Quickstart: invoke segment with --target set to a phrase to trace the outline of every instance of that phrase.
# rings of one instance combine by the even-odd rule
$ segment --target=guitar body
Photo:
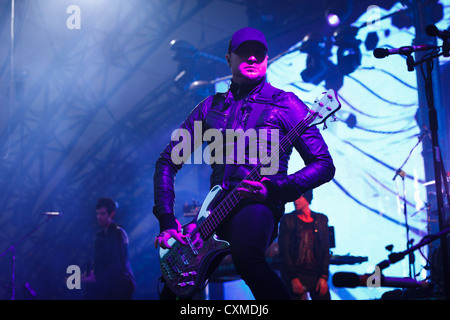
[[[187,298],[191,297],[196,293],[202,290],[210,274],[223,257],[229,253],[229,243],[220,239],[214,234],[205,239],[200,238],[196,243],[194,240],[195,234],[192,234],[188,241],[194,241],[185,246],[172,238],[167,242],[173,247],[169,249],[160,248],[160,264],[163,278],[170,290],[180,298]],[[199,212],[194,221],[184,226],[183,229],[187,226],[193,223],[197,225],[201,224],[210,214],[209,207],[219,195],[222,190],[221,186],[214,186],[208,194]]]

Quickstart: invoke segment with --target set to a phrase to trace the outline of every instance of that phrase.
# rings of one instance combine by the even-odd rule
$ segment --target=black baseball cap
[[[245,27],[245,28],[240,29],[235,32],[232,37],[229,44],[228,53],[235,51],[238,47],[240,45],[244,42],[249,41],[255,41],[261,43],[264,47],[267,52],[268,48],[266,40],[264,35],[260,30],[253,28],[249,27]]]

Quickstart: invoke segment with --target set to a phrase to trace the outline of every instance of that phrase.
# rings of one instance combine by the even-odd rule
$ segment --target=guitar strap
[[[282,92],[282,90],[276,88],[266,82],[261,89],[259,94],[255,98],[253,103],[253,107],[248,120],[245,127],[246,130],[250,128],[255,128],[258,121],[262,112],[265,108],[264,107],[269,104],[274,100],[274,96],[278,93]]]

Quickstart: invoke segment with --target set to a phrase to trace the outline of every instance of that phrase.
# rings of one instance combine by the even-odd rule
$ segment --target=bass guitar
[[[185,239],[188,244],[182,244],[171,237],[167,243],[172,247],[168,249],[159,248],[160,264],[163,279],[170,290],[180,298],[188,298],[203,289],[213,270],[224,256],[229,253],[229,243],[218,238],[215,232],[220,223],[236,206],[243,199],[236,189],[242,186],[242,182],[224,196],[222,196],[222,187],[218,185],[213,187],[208,194],[195,219],[189,225],[195,224],[194,229],[189,231]],[[292,145],[295,140],[309,127],[322,123],[338,110],[341,106],[334,90],[330,89],[324,94],[320,100],[315,101],[308,113],[278,144],[273,150],[278,150],[278,156],[284,154]],[[260,170],[264,161],[260,161],[244,180],[261,181]],[[187,224],[182,228],[185,232]]]

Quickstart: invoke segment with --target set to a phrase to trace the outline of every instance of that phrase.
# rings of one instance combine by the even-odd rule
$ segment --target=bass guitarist
[[[276,172],[266,175],[259,181],[245,180],[238,190],[243,200],[219,226],[215,232],[220,238],[229,242],[229,249],[237,272],[249,287],[256,299],[291,299],[290,294],[282,280],[271,268],[265,258],[265,251],[277,235],[279,221],[284,212],[284,204],[299,198],[302,193],[317,187],[331,180],[335,172],[333,161],[326,144],[317,127],[308,127],[296,141],[291,141],[293,146],[279,158]],[[294,126],[308,114],[308,107],[294,94],[277,89],[265,81],[268,61],[268,48],[264,34],[257,29],[246,27],[235,32],[230,41],[226,59],[232,73],[232,80],[228,91],[210,96],[198,104],[191,112],[181,126],[187,133],[194,134],[194,122],[201,121],[202,130],[215,129],[225,134],[228,130],[266,129],[270,133],[268,141],[276,134],[281,141]],[[161,154],[156,164],[154,176],[154,214],[159,221],[161,233],[155,238],[155,247],[166,249],[171,247],[169,240],[174,239],[187,246],[186,236],[193,228],[186,228],[183,232],[174,214],[174,179],[183,164],[176,164],[171,157],[177,142],[171,141]],[[211,186],[220,185],[225,193],[233,188],[246,177],[248,173],[255,165],[250,159],[246,148],[246,163],[231,163],[227,161],[212,163]],[[287,175],[288,161],[294,147],[306,164],[302,169],[292,174]],[[224,159],[228,155],[224,152]]]

